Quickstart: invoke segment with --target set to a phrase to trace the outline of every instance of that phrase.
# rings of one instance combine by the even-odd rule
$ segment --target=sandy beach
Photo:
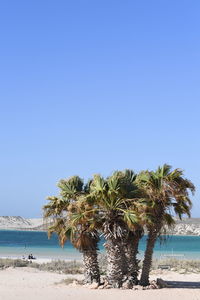
[[[151,300],[167,300],[171,299],[182,300],[196,300],[200,299],[200,281],[199,274],[180,274],[170,271],[165,271],[160,274],[151,275],[151,279],[161,278],[171,283],[174,287],[155,290],[118,290],[114,289],[100,290],[91,289],[87,287],[67,285],[62,281],[68,278],[81,279],[83,275],[69,275],[46,272],[31,268],[26,267],[24,268],[8,268],[0,271],[0,300],[31,300],[35,299],[40,300],[44,299],[53,300],[57,299],[62,300],[66,299],[85,300],[93,300],[91,299],[99,300],[104,297],[108,300],[126,299]]]

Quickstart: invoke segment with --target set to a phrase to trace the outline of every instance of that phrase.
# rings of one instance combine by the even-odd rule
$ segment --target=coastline
[[[43,218],[24,218],[20,216],[0,216],[0,230],[27,231],[42,232],[46,232],[49,224],[51,223],[51,219],[46,223]],[[181,220],[175,218],[175,222],[176,222],[175,226],[169,230],[166,231],[166,236],[170,235],[179,236],[200,236],[200,218],[184,218]]]
[[[0,230],[0,257],[6,257],[10,258],[14,257],[19,259],[23,256],[27,257],[31,253],[39,259],[52,259],[54,260],[59,258],[62,260],[81,260],[82,254],[74,248],[72,244],[68,241],[63,248],[61,248],[56,235],[53,235],[51,239],[48,239],[46,231],[38,231],[16,230]],[[158,240],[154,249],[154,259],[160,259],[175,258],[187,260],[196,260],[200,259],[200,236],[182,235],[168,235],[164,238],[164,242]],[[143,259],[146,245],[146,235],[140,240],[138,258],[139,260]],[[103,238],[99,244],[99,254],[101,255],[105,253],[105,249],[103,245],[104,241]]]
[[[28,228],[21,228],[9,227],[7,228],[0,228],[0,231],[11,231],[28,232],[46,232],[47,234],[47,229],[38,229],[32,228],[34,229]],[[169,232],[166,233],[161,235],[164,236],[168,237],[173,236],[183,236],[194,237],[194,236],[198,237],[199,236],[200,238],[200,234],[187,234],[189,233],[184,234]],[[144,236],[148,235],[145,232]]]

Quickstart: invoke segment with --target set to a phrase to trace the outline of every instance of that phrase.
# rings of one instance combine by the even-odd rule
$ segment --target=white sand
[[[137,291],[131,290],[117,290],[113,289],[107,290],[94,290],[84,287],[70,287],[61,282],[64,279],[68,277],[81,278],[82,275],[68,275],[45,272],[30,268],[10,268],[0,271],[0,300],[41,300],[45,299],[52,300],[65,300],[69,299],[78,300],[98,300],[106,298],[106,300],[123,300],[121,299],[131,300],[135,299],[140,300],[200,300],[200,288],[195,289],[191,288],[168,288],[157,290],[141,290]],[[199,274],[189,274],[185,275],[167,271],[157,275],[152,275],[152,279],[160,277],[165,280],[172,280],[188,282],[200,282]]]

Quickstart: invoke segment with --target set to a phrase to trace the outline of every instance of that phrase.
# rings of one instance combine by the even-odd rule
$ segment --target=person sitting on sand
[[[28,259],[36,259],[36,257],[35,257],[31,254],[29,254]]]

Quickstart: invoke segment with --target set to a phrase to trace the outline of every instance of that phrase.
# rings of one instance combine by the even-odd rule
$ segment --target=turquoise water
[[[58,240],[56,235],[53,235],[51,239],[47,239],[47,234],[44,232],[22,231],[10,231],[2,230],[0,233],[0,256],[13,257],[21,257],[22,255],[26,256],[31,253],[35,256],[39,258],[80,259],[82,255],[75,249],[74,249],[70,242],[67,242],[63,250],[59,245]],[[157,242],[154,251],[154,257],[160,257],[164,255],[178,255],[177,258],[194,259],[200,259],[200,236],[172,236],[168,237],[164,243]],[[146,244],[146,237],[143,237],[140,243],[139,248],[139,256],[143,256]],[[105,251],[103,245],[104,241],[102,239],[99,244],[99,248],[101,252]]]

